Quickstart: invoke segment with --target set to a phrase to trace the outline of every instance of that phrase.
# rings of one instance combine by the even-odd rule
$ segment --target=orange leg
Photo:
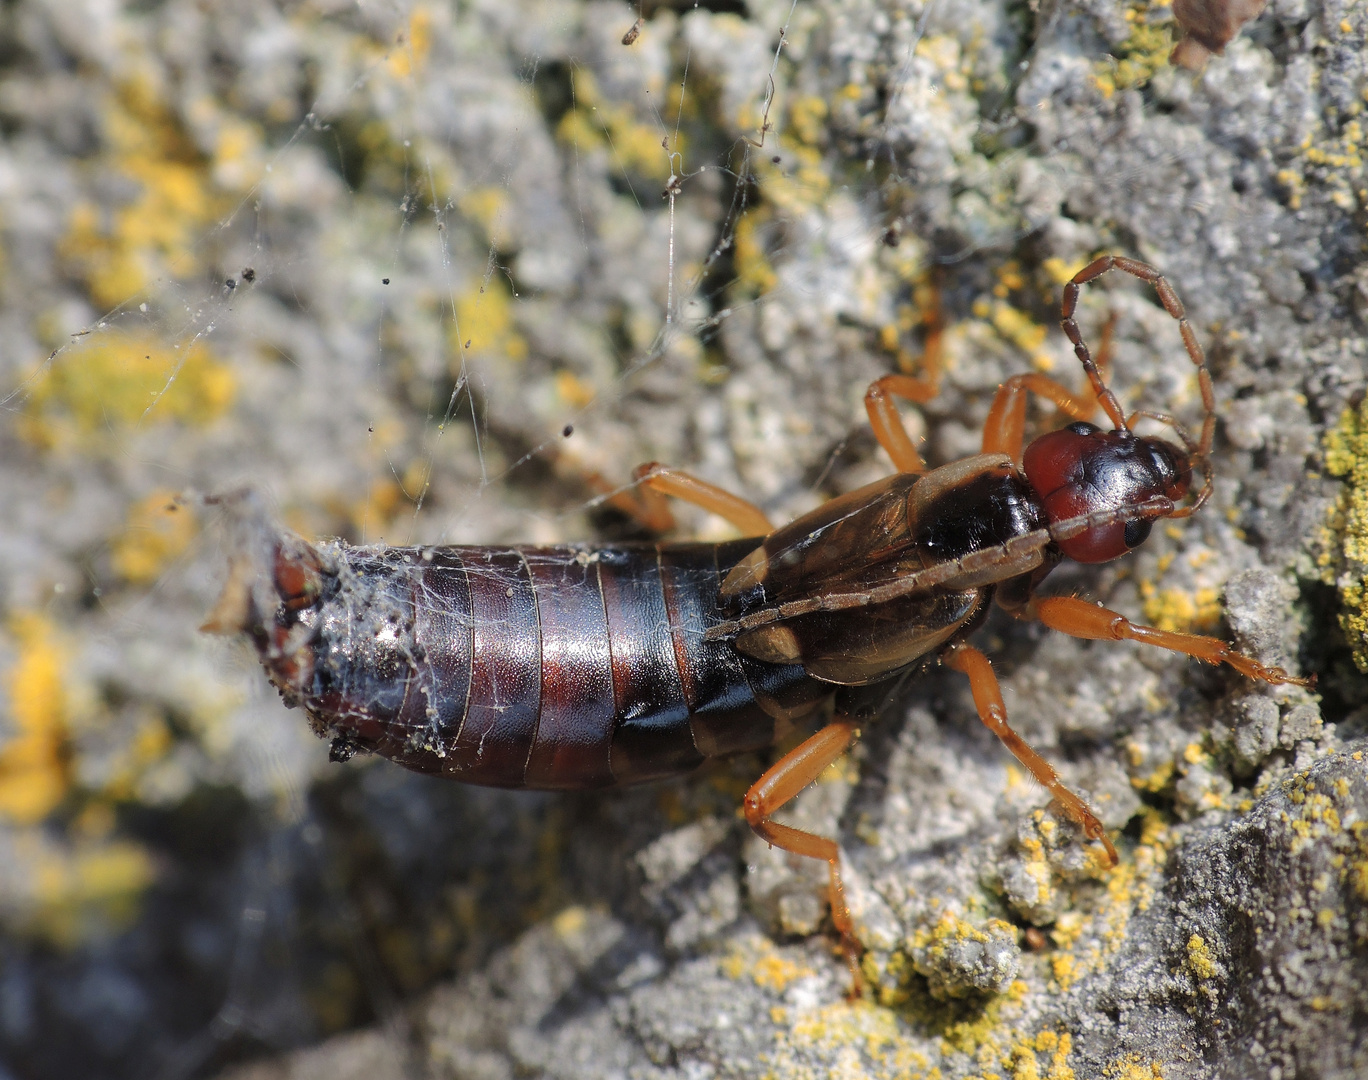
[[[891,374],[882,377],[871,384],[865,396],[865,404],[873,434],[900,472],[919,474],[926,473],[926,464],[908,434],[893,398],[897,397],[920,403],[932,400],[938,392],[938,382],[900,374]]]
[[[592,472],[583,477],[590,490],[597,492],[604,503],[635,522],[650,533],[661,534],[671,531],[675,526],[675,520],[663,495],[647,486],[639,485],[624,489],[615,489],[597,472]]]
[[[775,763],[747,792],[743,805],[746,818],[754,832],[769,844],[798,855],[824,860],[829,866],[829,897],[833,924],[841,936],[842,944],[854,981],[852,996],[859,995],[861,982],[857,961],[862,949],[855,936],[839,873],[839,847],[833,840],[772,821],[771,816],[817,779],[820,774],[846,751],[858,731],[854,722],[839,719],[826,726]]]
[[[1212,664],[1226,663],[1247,677],[1275,685],[1286,684],[1309,686],[1314,685],[1314,677],[1300,678],[1289,676],[1282,668],[1266,666],[1254,659],[1239,653],[1217,638],[1175,632],[1134,624],[1118,613],[1075,597],[1035,598],[1027,611],[1047,626],[1076,638],[1106,640],[1133,640],[1188,655]]]
[[[933,299],[930,313],[927,317],[927,330],[922,359],[923,375],[892,374],[881,377],[870,385],[865,396],[865,405],[873,433],[900,472],[919,474],[926,472],[926,464],[909,436],[893,398],[899,398],[917,403],[926,403],[938,395],[941,377],[943,325],[937,293]]]
[[[999,684],[988,659],[981,651],[968,645],[956,644],[943,654],[943,661],[950,667],[968,675],[974,702],[981,720],[1051,794],[1066,814],[1080,825],[1088,840],[1101,840],[1112,866],[1118,863],[1118,856],[1099,819],[1084,801],[1063,785],[1053,768],[1010,727]]]
[[[1021,461],[1024,439],[1026,399],[1028,393],[1034,393],[1055,403],[1057,407],[1075,420],[1087,420],[1095,413],[1099,399],[1089,391],[1076,392],[1041,374],[1029,373],[1010,377],[1001,384],[993,400],[984,428],[982,453],[1007,453],[1016,463]]]
[[[982,453],[1005,453],[1017,462],[1021,461],[1024,438],[1026,394],[1034,393],[1053,402],[1064,413],[1075,420],[1091,420],[1101,403],[1089,378],[1085,376],[1082,388],[1073,392],[1060,383],[1039,374],[1031,373],[1011,377],[1000,386],[993,400],[985,423]],[[1101,342],[1095,364],[1100,376],[1104,381],[1109,369],[1115,318],[1113,313],[1104,325]]]
[[[750,502],[691,474],[654,463],[646,463],[634,470],[634,479],[640,483],[643,500],[655,499],[663,504],[663,496],[671,496],[716,514],[731,523],[745,536],[764,536],[773,531],[774,527],[762,510]]]

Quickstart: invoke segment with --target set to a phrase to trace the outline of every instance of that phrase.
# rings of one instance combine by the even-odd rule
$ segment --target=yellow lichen
[[[528,356],[528,342],[515,330],[512,291],[501,276],[492,276],[486,282],[478,283],[457,297],[455,304],[455,316],[450,329],[451,347],[454,355],[459,356],[467,349],[471,355],[517,363]]]
[[[1184,748],[1182,756],[1184,761],[1189,764],[1201,764],[1210,760],[1210,755],[1205,752],[1199,743],[1194,742],[1187,744]]]
[[[50,621],[37,613],[22,613],[12,617],[9,629],[17,644],[17,657],[5,680],[12,730],[8,739],[0,749],[0,814],[17,823],[30,824],[43,820],[65,798],[71,782],[65,749],[68,721],[68,705],[64,682],[65,652]]]
[[[813,969],[781,953],[769,939],[756,935],[733,944],[729,952],[720,962],[720,970],[729,978],[738,980],[749,976],[759,987],[782,992],[793,981],[814,975]]]
[[[458,207],[466,218],[475,222],[482,228],[489,243],[499,250],[511,246],[509,196],[505,189],[495,186],[481,186],[457,192],[456,197]]]
[[[1010,341],[1023,351],[1034,358],[1039,352],[1046,338],[1046,328],[1034,322],[1026,314],[1004,302],[998,301],[993,304],[991,312],[991,321],[998,334],[1006,340]]]
[[[765,245],[764,231],[773,216],[768,207],[762,206],[742,215],[737,224],[734,239],[734,262],[736,273],[735,289],[747,296],[762,296],[777,284],[777,276],[769,260]]]
[[[1219,972],[1219,967],[1213,958],[1209,947],[1202,936],[1194,933],[1190,937],[1187,943],[1187,959],[1188,967],[1199,981],[1210,979]]]
[[[1018,930],[1011,924],[999,919],[989,919],[980,926],[970,922],[947,909],[932,927],[919,927],[911,936],[910,943],[918,970],[927,975],[932,975],[954,954],[956,947],[966,942],[985,944],[1005,938],[1015,942]],[[964,996],[970,993],[964,987],[939,985],[933,977],[931,992],[936,996]]]
[[[782,212],[792,215],[809,212],[821,206],[830,192],[833,180],[824,162],[821,150],[785,134],[780,139],[779,163],[764,157],[756,164],[761,193],[766,202]]]
[[[129,510],[123,531],[111,541],[111,563],[116,573],[132,584],[145,585],[156,581],[169,563],[184,552],[196,535],[197,525],[195,514],[189,506],[178,501],[174,492],[156,491],[133,505]]]
[[[85,448],[141,424],[171,420],[192,425],[206,425],[221,416],[232,404],[237,385],[231,369],[219,361],[202,341],[171,348],[150,337],[111,330],[86,337],[42,366],[28,381],[29,397],[17,428],[29,442],[50,449]]]
[[[1324,442],[1325,465],[1328,474],[1345,479],[1345,486],[1331,511],[1328,529],[1330,542],[1325,545],[1321,560],[1325,581],[1337,587],[1341,603],[1340,624],[1351,645],[1355,662],[1361,671],[1368,672],[1368,587],[1364,584],[1368,570],[1368,399],[1357,408],[1345,410],[1334,428],[1327,432]]]
[[[82,200],[73,205],[58,251],[73,271],[85,281],[94,302],[101,307],[111,307],[141,292],[153,279],[163,276],[183,278],[200,270],[194,247],[203,231],[230,208],[227,194],[218,190],[210,174],[211,160],[191,141],[151,80],[136,78],[125,83],[105,106],[103,135],[109,150],[91,163],[100,173],[111,173],[132,182],[133,198],[113,209]]]
[[[125,927],[136,915],[138,899],[154,878],[153,864],[145,849],[131,842],[79,843],[69,851],[46,846],[36,834],[20,836],[15,844],[24,864],[32,868],[32,892],[27,917],[21,917],[23,928],[68,949],[92,934]]]
[[[572,939],[582,934],[588,923],[588,913],[584,907],[577,905],[564,909],[552,919],[552,929],[561,939]]]
[[[138,781],[148,772],[149,768],[164,759],[174,745],[174,738],[163,717],[148,709],[137,726],[132,739],[113,756],[109,766],[109,772],[100,794],[107,800],[125,800],[135,797]],[[83,813],[90,813],[98,823],[100,816],[99,804],[93,804]]]
[[[1208,632],[1215,628],[1221,618],[1221,608],[1218,591],[1213,588],[1204,588],[1191,592],[1174,588],[1160,590],[1151,582],[1141,580],[1139,584],[1145,618],[1149,624],[1164,630],[1180,632]]]
[[[675,167],[687,149],[683,135],[672,130],[667,148],[663,147],[661,132],[657,124],[639,120],[633,107],[627,104],[608,100],[600,93],[596,81],[586,68],[576,67],[573,74],[574,107],[567,111],[559,123],[556,134],[560,141],[574,147],[578,153],[606,152],[618,170],[662,182],[679,169]],[[692,113],[695,108],[688,94],[669,104],[669,116]]]
[[[1143,0],[1131,0],[1124,9],[1124,15],[1131,28],[1130,36],[1115,48],[1114,54],[1094,64],[1093,83],[1104,96],[1109,98],[1117,91],[1146,86],[1158,70],[1168,65],[1168,57],[1173,47],[1172,16],[1168,4]]]
[[[774,1049],[765,1058],[774,1075],[796,1080],[836,1077],[929,1077],[938,1075],[925,1052],[913,1044],[897,1014],[891,1010],[861,1002],[828,1005],[819,1009],[803,1010],[793,1017],[793,1010],[783,1010],[788,1029],[777,1031]],[[810,1063],[815,1056],[831,1062],[828,1066],[815,1068]]]
[[[1067,284],[1077,272],[1084,268],[1086,261],[1080,260],[1069,262],[1057,257],[1051,257],[1044,260],[1041,265],[1053,284],[1057,287]]]
[[[1163,1070],[1160,1062],[1146,1061],[1139,1053],[1131,1053],[1105,1066],[1102,1075],[1109,1080],[1163,1080]]]
[[[411,13],[407,30],[403,35],[398,47],[389,54],[387,65],[389,73],[396,78],[407,78],[422,69],[430,53],[432,41],[432,14],[426,8],[419,6]]]
[[[827,103],[823,98],[815,96],[801,96],[794,99],[788,108],[788,119],[789,129],[798,140],[810,146],[820,145],[824,141],[828,111]]]

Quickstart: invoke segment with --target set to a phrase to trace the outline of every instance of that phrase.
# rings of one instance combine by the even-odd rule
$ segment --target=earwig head
[[[1060,323],[1087,375],[1096,400],[1114,427],[1109,432],[1081,422],[1038,438],[1025,450],[1023,465],[1028,481],[1045,506],[1052,541],[1065,556],[1087,564],[1112,560],[1146,540],[1155,519],[1188,516],[1205,503],[1214,489],[1211,455],[1215,423],[1215,395],[1202,348],[1186,317],[1184,307],[1167,280],[1152,265],[1119,256],[1107,255],[1096,259],[1073,276],[1064,289]],[[1153,285],[1167,314],[1177,321],[1184,346],[1195,369],[1204,415],[1199,437],[1194,440],[1172,416],[1143,409],[1126,418],[1113,392],[1107,387],[1074,318],[1081,287],[1115,268]],[[1183,451],[1160,439],[1135,437],[1130,425],[1141,416],[1169,426],[1183,442]],[[1203,484],[1192,500],[1181,503],[1190,492],[1194,468],[1202,474]]]
[[[1189,454],[1160,439],[1139,437],[1126,430],[1102,431],[1092,424],[1080,422],[1037,438],[1025,450],[1023,464],[1027,479],[1042,502],[1051,524],[1093,514],[1114,515],[1113,519],[1085,529],[1075,535],[1055,539],[1064,556],[1082,563],[1097,563],[1114,559],[1142,543],[1149,535],[1155,517],[1170,515],[1153,511],[1156,498],[1178,503],[1191,488],[1192,464]],[[1134,507],[1137,515],[1127,518],[1125,510]]]

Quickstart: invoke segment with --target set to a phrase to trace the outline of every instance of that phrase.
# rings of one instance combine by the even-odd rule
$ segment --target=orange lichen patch
[[[37,613],[20,613],[11,619],[9,629],[17,644],[17,658],[4,680],[13,732],[0,749],[0,814],[17,823],[31,824],[42,820],[65,798],[70,786],[70,773],[66,746],[68,723],[68,704],[63,675],[65,651],[52,624]]]
[[[169,563],[183,553],[197,534],[198,526],[194,511],[189,505],[179,501],[173,492],[163,490],[154,492],[130,507],[123,531],[111,541],[111,563],[116,573],[133,585],[146,585],[156,581]]]
[[[769,939],[755,935],[733,945],[730,951],[720,962],[721,972],[731,979],[751,978],[759,987],[781,992],[796,980],[812,976],[816,973],[805,964],[790,958],[778,950]]]
[[[232,405],[237,385],[231,369],[219,361],[202,341],[172,348],[151,337],[109,330],[86,337],[42,366],[27,382],[29,397],[17,428],[30,443],[49,449],[82,448],[145,422],[151,424],[172,420],[191,425],[206,425],[219,417]]]
[[[1138,1053],[1131,1053],[1105,1066],[1102,1075],[1107,1080],[1163,1080],[1164,1075],[1161,1062],[1147,1061]]]
[[[67,231],[57,249],[72,271],[85,282],[93,300],[101,307],[111,307],[141,292],[153,279],[164,276],[182,278],[200,270],[194,248],[205,229],[230,209],[226,194],[217,191],[210,177],[210,160],[189,138],[150,80],[134,79],[121,86],[104,107],[104,135],[109,150],[92,161],[93,168],[131,180],[134,196],[117,208],[80,201],[70,211]]]

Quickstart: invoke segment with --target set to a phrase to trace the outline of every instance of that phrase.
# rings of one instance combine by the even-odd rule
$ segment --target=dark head
[[[1041,500],[1051,525],[1098,512],[1115,511],[1116,519],[1055,541],[1064,555],[1080,563],[1097,563],[1115,559],[1146,540],[1155,518],[1170,514],[1154,512],[1152,499],[1164,498],[1176,504],[1188,494],[1192,478],[1192,461],[1187,453],[1160,439],[1139,437],[1126,430],[1103,431],[1089,423],[1079,422],[1037,438],[1024,450],[1023,465],[1028,481]],[[1150,509],[1143,516],[1125,517],[1124,510],[1150,503]]]

